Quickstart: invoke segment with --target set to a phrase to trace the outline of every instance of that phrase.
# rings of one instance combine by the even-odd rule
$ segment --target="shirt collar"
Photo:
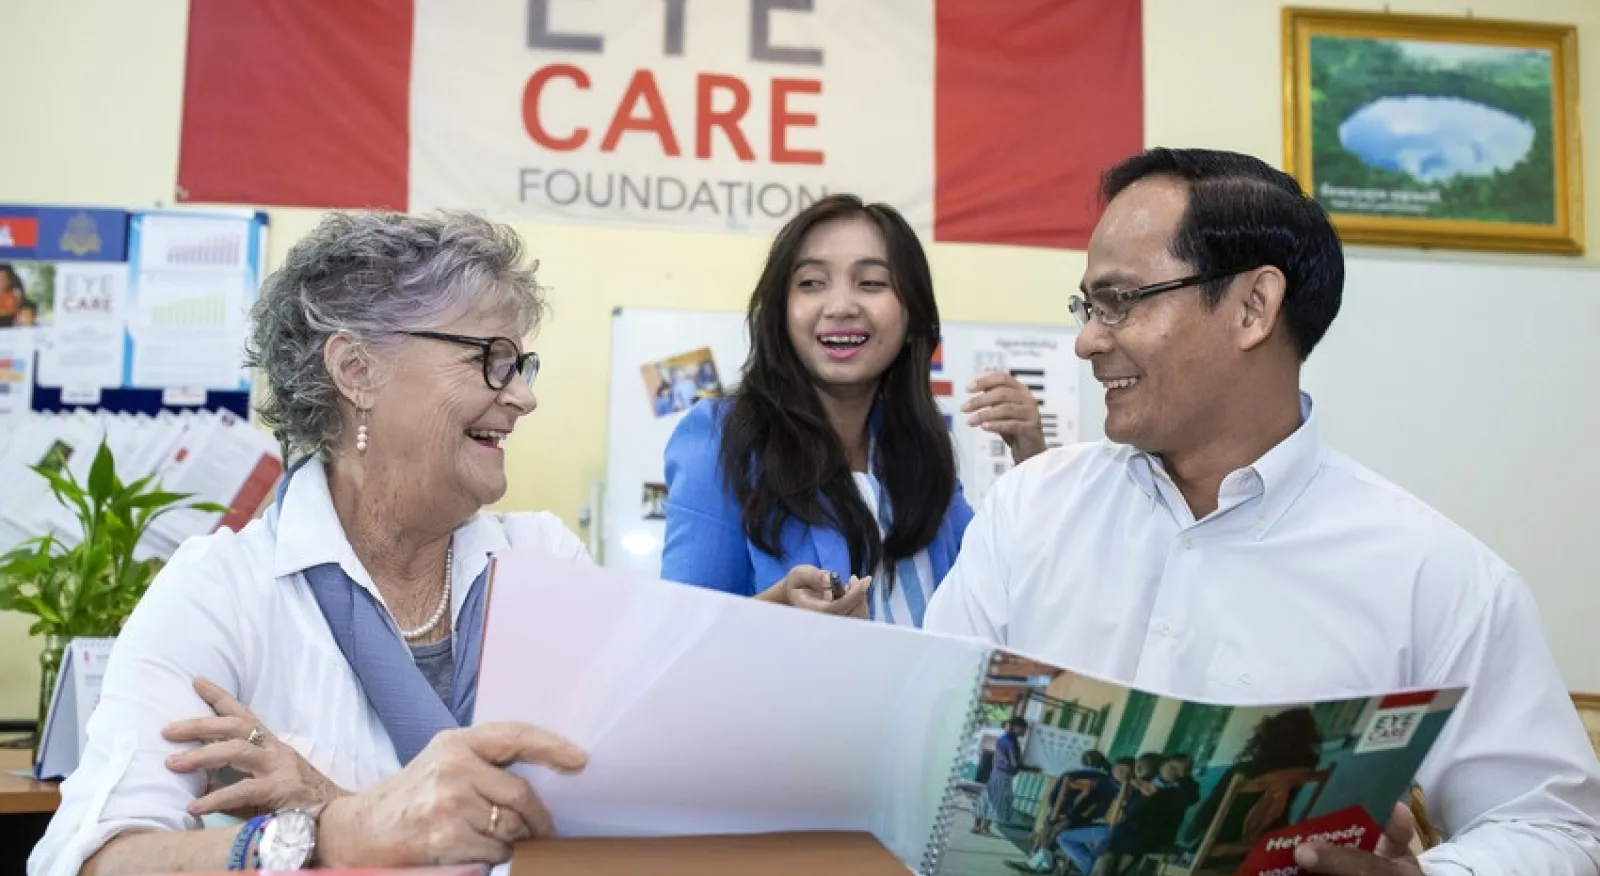
[[[373,586],[370,578],[350,546],[333,506],[323,459],[310,458],[284,475],[289,479],[280,501],[269,513],[276,535],[274,553],[274,575],[280,577],[293,575],[315,566],[336,562],[353,581],[370,590]]]
[[[1263,483],[1264,497],[1256,533],[1258,538],[1265,535],[1289,509],[1309,485],[1325,461],[1327,450],[1321,440],[1313,404],[1309,395],[1300,393],[1302,425],[1286,439],[1273,448],[1251,467]]]
[[[1283,516],[1310,483],[1325,460],[1327,449],[1321,440],[1314,404],[1310,396],[1302,391],[1300,395],[1301,426],[1252,464],[1231,473],[1224,479],[1219,491],[1219,511],[1225,511],[1259,495],[1261,501],[1253,532],[1257,538],[1263,537]],[[1168,479],[1158,456],[1125,446],[1117,451],[1133,481],[1157,504],[1162,500],[1157,478]]]
[[[324,460],[314,457],[284,475],[290,479],[281,501],[268,514],[276,535],[273,561],[275,577],[292,576],[314,566],[335,562],[358,585],[379,596],[368,573],[351,547],[333,506]],[[509,549],[509,543],[495,516],[480,513],[469,519],[454,534],[453,603],[453,612],[458,610],[472,581],[485,569],[491,556]]]

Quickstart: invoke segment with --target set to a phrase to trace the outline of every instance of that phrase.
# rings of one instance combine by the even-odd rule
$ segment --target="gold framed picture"
[[[1283,9],[1284,120],[1286,167],[1328,211],[1345,242],[1462,249],[1579,254],[1584,248],[1583,195],[1578,108],[1577,36],[1575,27],[1466,18],[1290,8]]]
[[[1597,754],[1600,755],[1600,694],[1586,693],[1573,693],[1572,698]]]

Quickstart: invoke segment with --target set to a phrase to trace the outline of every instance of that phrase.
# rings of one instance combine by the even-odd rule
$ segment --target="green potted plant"
[[[102,437],[85,485],[79,483],[56,452],[32,470],[47,480],[56,499],[75,513],[82,538],[70,547],[51,533],[26,540],[0,558],[0,610],[26,613],[36,618],[28,633],[44,638],[38,721],[39,732],[49,706],[65,647],[77,637],[115,637],[161,565],[158,558],[135,559],[135,549],[155,518],[184,507],[209,512],[225,512],[227,508],[206,502],[188,502],[190,495],[162,491],[152,474],[126,485],[116,474],[113,454]]]

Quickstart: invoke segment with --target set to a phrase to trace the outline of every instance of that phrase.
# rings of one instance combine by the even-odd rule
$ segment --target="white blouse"
[[[101,698],[87,724],[87,745],[78,768],[62,783],[60,806],[28,861],[29,876],[72,876],[108,839],[131,829],[181,830],[202,827],[185,808],[205,791],[204,773],[178,774],[166,769],[165,758],[191,745],[165,742],[161,728],[178,720],[213,714],[190,686],[197,675],[221,685],[251,709],[274,735],[289,744],[330,780],[351,791],[366,788],[401,770],[392,743],[334,640],[301,570],[334,561],[359,585],[379,595],[345,537],[332,503],[323,466],[314,462],[297,471],[281,505],[236,533],[225,530],[186,542],[157,577],[115,643],[103,680]],[[504,514],[483,512],[455,531],[454,581],[475,581],[492,554],[509,548],[548,552],[567,559],[589,559],[582,542],[549,512]],[[459,587],[452,594],[452,627],[468,589]]]

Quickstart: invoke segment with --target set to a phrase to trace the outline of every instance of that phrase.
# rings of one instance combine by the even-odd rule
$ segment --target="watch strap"
[[[227,871],[236,872],[251,869],[251,852],[254,841],[267,824],[272,820],[273,814],[263,814],[246,821],[234,838],[227,865]]]

